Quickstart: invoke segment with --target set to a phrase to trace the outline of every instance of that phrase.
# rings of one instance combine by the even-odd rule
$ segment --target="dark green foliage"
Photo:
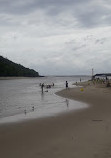
[[[1,56],[0,57],[0,76],[4,77],[11,76],[17,76],[21,77],[19,76],[23,77],[21,76],[28,77],[39,77],[39,73],[34,70],[27,68],[26,68],[23,66],[19,64],[17,64]]]

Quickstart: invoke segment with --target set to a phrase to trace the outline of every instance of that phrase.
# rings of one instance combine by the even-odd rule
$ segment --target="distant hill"
[[[22,77],[39,77],[39,73],[32,69],[26,68],[23,66],[19,64],[17,64],[1,56],[0,57],[0,77],[6,77],[10,76],[11,78],[11,76]]]

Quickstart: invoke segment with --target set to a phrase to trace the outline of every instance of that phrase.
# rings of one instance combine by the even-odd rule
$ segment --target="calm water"
[[[57,96],[55,93],[56,92],[60,90],[65,88],[65,81],[67,80],[69,84],[69,87],[75,87],[71,84],[73,83],[80,80],[80,77],[46,77],[42,78],[37,78],[8,80],[0,80],[0,123],[11,122],[16,121],[20,121],[24,119],[38,118],[43,117],[49,116],[53,116],[63,112],[67,112],[71,110],[76,110],[78,109],[87,107],[87,105],[86,104],[71,100]],[[49,88],[47,93],[47,89],[44,88],[44,93],[41,92],[41,87],[38,85],[41,83],[48,84],[52,84],[52,81],[55,85],[50,90]],[[84,81],[90,79],[90,77],[81,77],[82,81]]]

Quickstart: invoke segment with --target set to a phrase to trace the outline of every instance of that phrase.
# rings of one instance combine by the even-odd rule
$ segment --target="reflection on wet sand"
[[[69,100],[67,98],[66,101],[67,109],[69,106]]]

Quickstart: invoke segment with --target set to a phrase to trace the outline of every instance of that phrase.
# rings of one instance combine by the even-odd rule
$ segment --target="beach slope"
[[[80,87],[72,88],[74,89],[63,90],[57,93],[57,95],[68,98],[77,100],[89,104],[89,108],[87,108],[66,114],[60,115],[56,117],[53,117],[18,123],[9,124],[5,125],[5,124],[0,126],[0,154],[2,158],[61,158],[111,158],[111,96],[111,88],[97,87],[90,85],[84,85],[82,92]]]

